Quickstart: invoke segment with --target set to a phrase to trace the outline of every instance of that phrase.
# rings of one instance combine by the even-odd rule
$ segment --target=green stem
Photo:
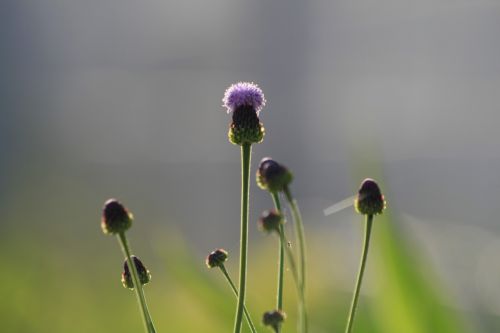
[[[283,307],[283,300],[284,278],[284,247],[285,245],[282,240],[281,235],[284,234],[284,228],[283,224],[280,224],[279,229],[280,238],[279,241],[279,250],[278,273],[277,296],[277,309],[282,311]],[[278,191],[271,194],[276,210],[282,215],[281,204]],[[277,325],[275,329],[276,333],[280,333],[281,329],[281,325]]]
[[[234,333],[240,333],[246,293],[247,258],[248,242],[248,219],[249,197],[249,177],[251,153],[251,144],[246,143],[241,146],[242,181],[241,208],[241,225],[240,248],[240,256],[239,289],[237,307],[234,328]]]
[[[123,252],[125,256],[130,270],[132,274],[133,283],[135,292],[139,305],[142,315],[143,321],[145,328],[146,332],[151,333],[155,333],[156,331],[149,312],[146,302],[145,296],[143,290],[142,285],[139,280],[137,269],[132,259],[130,248],[125,234],[126,233],[122,232],[118,234],[119,241]]]
[[[290,247],[289,246],[285,246],[285,251],[290,267],[292,274],[299,296],[300,297],[301,290],[299,281],[299,277],[294,257]],[[284,233],[279,233],[280,239],[283,244],[288,244],[287,238],[286,237]]]
[[[352,329],[356,310],[363,277],[366,264],[367,257],[369,246],[372,225],[373,219],[373,215],[366,215],[366,219],[364,239],[364,242],[360,264],[356,284],[349,315],[345,332],[350,333]]]
[[[299,300],[298,305],[300,318],[299,325],[299,332],[307,332],[307,314],[305,302],[305,294],[300,282],[300,279],[295,261],[290,247],[285,245],[285,250],[295,284]],[[280,233],[280,239],[283,244],[289,244],[284,233]]]
[[[298,207],[297,201],[294,199],[288,186],[285,186],[284,193],[291,208],[293,220],[297,229],[297,241],[299,248],[299,284],[301,289],[302,299],[300,304],[299,302],[299,307],[301,315],[301,327],[303,332],[308,332],[308,324],[305,300],[306,272],[306,252],[305,235],[303,223],[300,211]]]
[[[297,201],[293,197],[290,191],[288,185],[284,189],[284,193],[291,208],[292,214],[297,230],[297,240],[299,247],[299,275],[303,289],[305,287],[306,278],[305,280],[306,265],[306,252],[305,237],[304,228],[301,215],[298,206]]]
[[[238,297],[238,293],[237,289],[227,271],[224,265],[223,264],[219,267],[225,277],[231,288],[236,297]],[[246,307],[245,305],[243,310],[246,318],[251,331],[255,333],[257,332],[254,324]]]
[[[284,234],[284,226],[281,224],[279,228],[280,238],[279,251],[278,274],[277,300],[277,309],[282,311],[283,307],[283,299],[284,277],[284,248],[285,244],[283,243],[281,235]],[[280,214],[282,213],[280,200],[277,192],[272,193],[272,198],[276,209]]]

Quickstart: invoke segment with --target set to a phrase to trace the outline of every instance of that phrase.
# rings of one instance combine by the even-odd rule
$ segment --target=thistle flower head
[[[105,234],[116,234],[125,231],[131,227],[133,219],[133,215],[118,201],[115,199],[110,199],[105,202],[102,214],[101,225],[102,229]]]
[[[228,257],[228,252],[223,249],[217,249],[209,254],[206,259],[206,264],[208,268],[211,268],[218,267],[222,266],[227,259]]]
[[[381,214],[386,207],[386,202],[384,197],[378,185],[375,180],[368,178],[362,181],[362,183],[355,199],[354,205],[357,212],[364,215],[374,215]]]
[[[265,130],[258,116],[266,101],[261,89],[255,83],[239,82],[229,87],[224,94],[223,103],[226,108],[228,113],[233,112],[232,117],[232,122],[229,129],[228,136],[230,142],[237,145],[249,144],[262,142],[263,138],[265,134]]]
[[[286,319],[286,315],[283,311],[279,310],[275,310],[271,311],[268,311],[263,314],[263,318],[262,321],[265,326],[269,326],[273,328],[277,333],[278,331],[280,326],[284,321]]]
[[[146,269],[146,268],[140,259],[133,255],[131,257],[133,261],[137,271],[139,280],[142,286],[149,283],[151,279],[151,275],[150,271]],[[133,290],[134,286],[132,275],[129,268],[127,259],[124,263],[124,270],[122,274],[122,278],[121,280],[124,287]]]
[[[264,95],[262,91],[258,85],[254,83],[244,82],[238,82],[238,83],[231,85],[225,92],[223,99],[223,104],[226,108],[228,113],[233,111],[240,107],[246,106],[250,107],[258,114],[265,105],[266,101]]]
[[[262,189],[274,193],[281,191],[283,191],[285,187],[289,185],[293,179],[293,175],[286,167],[282,165],[270,158],[268,157],[261,160],[256,176],[257,185]]]
[[[273,209],[274,210],[268,210],[264,211],[258,221],[258,223],[259,229],[265,232],[269,233],[274,231],[279,232],[279,228],[280,226],[283,222],[283,216],[277,211]]]

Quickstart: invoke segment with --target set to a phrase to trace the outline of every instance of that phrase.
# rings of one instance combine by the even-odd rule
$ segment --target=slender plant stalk
[[[223,264],[219,267],[225,277],[231,288],[236,297],[238,297],[238,292],[236,287],[233,282],[224,265]],[[245,305],[243,311],[251,331],[251,332],[256,333],[256,328],[254,324],[246,307]]]
[[[288,185],[284,190],[285,195],[290,205],[292,213],[293,218],[297,229],[297,240],[299,247],[299,275],[301,282],[303,288],[305,288],[306,278],[306,252],[305,237],[304,228],[301,215],[298,206],[297,201],[293,197],[290,191]]]
[[[283,243],[281,235],[284,235],[284,226],[280,223],[279,230],[280,235],[279,244],[279,250],[278,273],[277,296],[277,309],[282,311],[283,307],[283,300],[284,278],[284,253],[285,249],[284,248],[285,244]],[[281,203],[279,197],[279,192],[275,192],[271,194],[276,210],[281,214],[282,212],[281,207]],[[277,333],[280,333],[281,329],[281,324],[276,329]]]
[[[156,331],[147,306],[145,296],[143,290],[142,285],[139,280],[137,270],[135,264],[132,259],[129,245],[126,236],[124,232],[119,232],[118,237],[123,252],[127,260],[128,266],[132,274],[134,289],[139,305],[142,315],[143,321],[145,328],[146,332],[151,333],[156,333]]]
[[[289,246],[285,246],[285,251],[290,267],[295,284],[299,295],[299,299],[301,296],[301,290],[299,281],[299,277],[296,263],[292,252],[290,247]],[[281,241],[285,244],[289,244],[288,243],[285,233],[280,233],[280,237]]]
[[[300,283],[300,278],[293,254],[290,247],[285,246],[285,251],[290,266],[297,291],[299,302],[298,306],[299,310],[300,319],[299,324],[299,332],[307,332],[307,315],[305,303],[305,294],[303,289]],[[280,233],[280,239],[283,244],[289,244],[284,233]]]
[[[237,307],[234,328],[234,333],[240,333],[246,293],[247,258],[248,242],[248,219],[249,197],[249,177],[251,154],[251,144],[246,143],[241,146],[242,181],[241,208],[241,225],[240,248],[240,258],[239,287]]]
[[[365,231],[364,236],[364,241],[362,253],[356,284],[349,315],[345,332],[350,333],[352,329],[357,306],[359,294],[360,291],[366,263],[369,246],[372,225],[373,219],[373,215],[366,215]]]
[[[277,309],[282,311],[283,307],[283,299],[284,277],[284,254],[285,248],[284,250],[285,245],[282,240],[281,234],[285,235],[284,234],[284,226],[280,225],[279,231],[280,235],[279,253],[278,272],[278,276],[277,299]],[[272,193],[272,197],[276,210],[280,213],[282,213],[281,208],[281,204],[278,192]]]
[[[287,185],[284,189],[285,196],[291,208],[292,216],[296,226],[297,230],[297,241],[299,248],[299,283],[302,297],[299,303],[299,311],[301,319],[301,324],[302,332],[308,332],[308,323],[306,307],[305,301],[306,271],[306,252],[305,235],[303,223],[300,211],[298,207],[297,201],[294,199],[288,186]]]

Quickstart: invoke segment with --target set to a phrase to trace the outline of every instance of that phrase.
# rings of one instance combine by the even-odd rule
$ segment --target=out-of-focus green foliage
[[[0,319],[3,332],[141,332],[141,323],[134,296],[120,285],[120,252],[112,237],[90,248],[86,256],[84,248],[89,246],[89,240],[73,240],[71,245],[47,240],[43,242],[19,236],[0,244],[0,255],[2,271],[0,278]],[[413,333],[465,333],[459,314],[443,306],[442,299],[448,297],[440,288],[440,282],[436,280],[423,259],[415,255],[395,226],[392,217],[387,214],[376,219],[374,227],[375,235],[364,286],[376,291],[369,297],[362,295],[354,332]],[[148,264],[153,274],[152,282],[145,288],[151,311],[159,332],[229,332],[232,327],[235,299],[218,271],[206,269],[203,259],[191,254],[189,244],[174,230],[161,229],[151,239],[151,254],[145,257],[157,256]],[[309,294],[312,329],[314,333],[343,331],[351,295],[349,290],[339,287],[322,262],[330,259],[321,246],[330,236],[310,231],[311,264]],[[275,298],[276,238],[267,237],[251,244],[248,308],[262,332],[266,331],[259,323],[262,312],[273,308]],[[286,281],[285,308],[288,316],[284,332],[295,332],[296,309],[293,282],[288,275]],[[235,278],[237,256],[231,253],[227,267]],[[352,244],[352,251],[359,251],[359,244]],[[108,250],[99,254],[101,245]],[[136,248],[148,243],[139,241]],[[96,237],[105,237],[100,235],[96,226]],[[117,262],[112,268],[110,262]]]
[[[467,332],[461,319],[443,306],[444,298],[448,297],[445,292],[439,291],[442,286],[440,281],[436,279],[430,268],[422,262],[421,258],[408,246],[405,235],[397,232],[397,226],[390,211],[381,216],[376,218],[376,229],[374,241],[377,245],[372,264],[374,267],[376,288],[379,295],[371,305],[376,323],[381,332],[399,332],[412,333],[435,332],[453,332],[458,333]]]

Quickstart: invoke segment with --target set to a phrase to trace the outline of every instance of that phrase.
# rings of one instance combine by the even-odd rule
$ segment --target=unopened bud
[[[280,326],[284,321],[286,319],[286,315],[283,311],[277,310],[272,310],[274,311],[269,311],[264,313],[263,315],[263,319],[262,320],[264,325],[272,327],[275,331],[276,332],[278,332]]]
[[[354,206],[357,212],[364,215],[374,215],[381,214],[386,207],[386,202],[384,196],[383,196],[379,187],[375,180],[367,178],[362,183],[356,197]]]
[[[151,279],[151,275],[150,271],[146,269],[146,268],[140,259],[133,255],[131,257],[137,270],[139,281],[142,285],[149,283]],[[128,261],[125,259],[124,266],[124,270],[122,274],[122,283],[124,287],[130,289],[134,289],[134,285],[132,275],[128,265]]]
[[[292,173],[284,166],[279,163],[268,157],[261,160],[257,173],[256,178],[257,184],[261,189],[266,190],[272,193],[283,191],[285,187],[289,185],[293,179]]]
[[[228,257],[228,252],[223,249],[217,249],[209,254],[206,259],[206,264],[208,268],[211,268],[218,267],[222,266],[227,259]]]
[[[275,231],[279,232],[279,228],[280,226],[283,222],[283,217],[280,213],[275,210],[267,210],[262,213],[262,214],[258,221],[258,225],[259,229],[265,232],[269,233]]]
[[[133,220],[133,216],[120,202],[115,199],[110,199],[105,203],[102,214],[101,225],[102,229],[105,234],[115,234],[123,232],[130,228]]]

